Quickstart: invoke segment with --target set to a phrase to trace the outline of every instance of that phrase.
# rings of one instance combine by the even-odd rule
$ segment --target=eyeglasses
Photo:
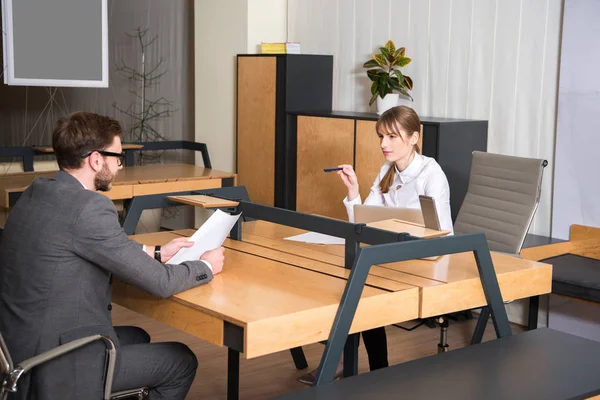
[[[106,151],[99,150],[95,150],[88,153],[82,156],[82,158],[86,158],[88,157],[95,152],[97,152],[102,155],[104,156],[108,156],[117,157],[117,162],[118,166],[122,166],[126,157],[124,153],[118,153]]]

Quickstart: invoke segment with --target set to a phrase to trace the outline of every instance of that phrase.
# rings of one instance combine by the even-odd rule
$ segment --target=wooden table
[[[412,260],[371,267],[369,279],[376,277],[395,282],[412,285],[420,289],[420,302],[419,317],[424,318],[481,307],[486,304],[473,254],[469,252],[442,256],[433,261],[425,260]],[[320,262],[319,267],[320,272],[331,271],[333,266],[344,270],[344,248],[340,245],[317,245],[283,240],[287,237],[304,233],[302,230],[260,221],[244,222],[243,240],[264,247],[312,259]],[[517,258],[502,254],[491,252],[492,258],[504,301],[520,299],[551,292],[552,265]]]
[[[229,350],[228,379],[228,398],[237,398],[239,382],[239,354],[243,353],[246,358],[252,358],[313,343],[327,339],[346,282],[343,269],[333,267],[340,272],[339,276],[315,271],[310,259],[280,252],[246,242],[239,242],[227,239],[225,243],[225,265],[222,273],[216,276],[210,284],[194,288],[166,299],[159,299],[115,279],[113,285],[113,302],[220,346],[227,346]],[[374,279],[364,289],[351,331],[356,332],[414,319],[418,316],[419,292],[416,287],[401,283]],[[187,236],[187,231],[173,231],[131,236],[138,242],[148,245],[163,244],[177,237]]]
[[[38,147],[33,147],[33,150],[39,153],[52,154],[54,153],[54,150],[52,146],[36,146]],[[122,146],[122,150],[133,150],[142,149],[144,146],[140,144],[123,143]]]
[[[234,185],[236,174],[184,164],[169,164],[167,165],[156,165],[125,167],[119,172],[110,191],[103,193],[113,200],[129,199],[133,196],[215,188]],[[39,177],[50,178],[56,171],[49,172],[29,172],[4,175],[0,176],[0,207],[9,208],[13,206],[20,196],[33,181]]]
[[[301,346],[327,339],[350,270],[344,268],[343,245],[317,245],[283,240],[304,231],[262,221],[243,222],[242,241],[226,240],[225,267],[210,284],[195,288],[166,299],[158,299],[116,280],[113,289],[113,302],[206,340],[211,343],[230,348],[228,398],[236,398],[239,381],[239,353],[251,358]],[[441,257],[435,261],[415,260],[372,267],[351,328],[352,333],[405,321],[483,306],[486,303],[472,252]],[[550,292],[551,284],[551,265],[497,254],[492,255],[504,301]],[[176,237],[192,235],[194,229],[132,236],[136,241],[149,245],[163,244]]]
[[[578,265],[569,263],[568,268],[564,268],[558,260],[563,256],[575,255],[600,261],[600,228],[575,224],[570,227],[569,241],[556,243],[523,249],[520,254],[524,258],[537,261],[556,258],[557,267],[552,293],[556,295],[566,296],[582,301],[600,302],[600,291],[594,284],[598,279],[594,269],[586,273],[584,269],[580,269]],[[539,303],[539,296],[530,298],[529,313],[529,329],[537,327]],[[576,275],[577,279],[573,280]]]

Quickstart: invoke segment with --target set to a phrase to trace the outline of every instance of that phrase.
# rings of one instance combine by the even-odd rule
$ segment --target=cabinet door
[[[369,195],[371,186],[384,163],[385,159],[382,153],[380,142],[375,129],[376,121],[358,120],[356,126],[356,154],[355,169],[359,183],[360,193],[363,203]],[[422,125],[418,143],[419,149],[422,149]]]
[[[246,186],[251,201],[259,204],[274,205],[275,139],[276,90],[276,57],[238,57],[237,143],[237,164],[238,184]]]
[[[347,196],[347,189],[338,176],[336,172],[324,172],[322,169],[336,167],[340,164],[348,164],[352,165],[354,149],[354,120],[348,119],[313,117],[299,116],[297,122],[297,169],[296,192],[296,210],[301,212],[315,214],[339,219],[347,220],[347,215],[342,201]]]

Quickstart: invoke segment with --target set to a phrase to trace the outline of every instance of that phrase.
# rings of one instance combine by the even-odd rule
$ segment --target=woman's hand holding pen
[[[340,165],[337,167],[342,169],[338,171],[337,170],[337,174],[348,189],[348,201],[352,201],[359,196],[359,186],[356,174],[351,165]]]

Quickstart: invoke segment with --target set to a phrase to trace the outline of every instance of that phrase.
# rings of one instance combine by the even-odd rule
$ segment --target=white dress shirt
[[[211,263],[205,260],[199,260],[206,264],[206,265],[213,273],[213,269]],[[146,250],[147,250],[147,246],[143,244],[142,249],[146,254],[148,254]],[[88,189],[84,183],[80,182],[85,189],[88,190]]]
[[[370,194],[363,204],[370,205],[420,209],[419,195],[434,197],[441,229],[448,230],[453,234],[453,227],[450,208],[450,190],[446,176],[437,162],[432,158],[417,153],[407,168],[401,173],[396,167],[394,181],[388,192],[383,194],[378,185],[389,169],[391,163],[384,164],[371,187]],[[349,220],[354,223],[354,205],[361,204],[362,201],[360,195],[352,201],[348,201],[348,196],[343,201],[347,209]]]

